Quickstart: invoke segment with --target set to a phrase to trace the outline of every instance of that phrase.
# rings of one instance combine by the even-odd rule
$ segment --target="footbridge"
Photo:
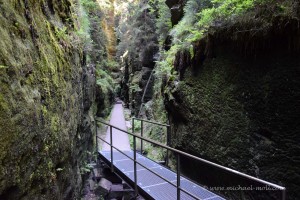
[[[286,200],[286,191],[285,187],[277,185],[220,165],[187,153],[171,147],[168,144],[170,140],[170,132],[169,125],[142,119],[132,118],[132,130],[134,130],[136,121],[140,121],[141,125],[141,132],[137,134],[118,127],[118,125],[98,120],[95,121],[107,126],[107,133],[106,138],[102,138],[97,135],[96,138],[98,148],[98,143],[102,141],[104,148],[98,149],[99,156],[110,167],[111,171],[116,173],[132,186],[136,196],[140,195],[147,199],[170,200],[188,200],[192,199],[207,200],[240,199],[275,199]],[[204,164],[209,172],[208,176],[215,176],[220,180],[218,186],[210,187],[196,182],[182,175],[181,170],[181,165],[183,160],[189,159],[192,162]],[[150,139],[143,136],[143,123],[150,123],[167,128],[167,145]],[[147,143],[146,142],[166,150],[166,161],[164,165],[159,162],[154,161],[141,154],[143,151],[143,143]],[[226,174],[226,181],[230,182],[232,176],[232,181],[237,186],[233,187],[223,187],[222,182],[223,181],[222,174]],[[123,139],[125,135],[129,136],[133,138],[132,147],[123,144],[119,145],[121,140],[128,144],[128,138]],[[172,169],[168,165],[168,159],[171,154],[173,166]],[[124,127],[123,119],[116,121]],[[140,141],[140,151],[138,151],[137,145],[137,141]],[[120,117],[120,115],[114,116],[114,113],[111,117]],[[219,179],[216,173],[221,174]],[[194,171],[202,170],[195,168]]]

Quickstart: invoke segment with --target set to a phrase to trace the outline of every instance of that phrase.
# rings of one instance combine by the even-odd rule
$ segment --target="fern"
[[[223,22],[230,19],[231,19],[232,21],[233,17],[237,17],[241,15],[243,13],[254,7],[257,4],[266,2],[268,0],[212,0],[213,6],[212,8],[208,8],[200,11],[197,15],[198,15],[200,19],[198,22],[198,28],[206,29],[211,26],[214,22],[218,20]]]
[[[199,15],[196,14],[200,12],[200,11],[210,7],[212,6],[211,2],[208,0],[201,1],[195,0],[189,0],[184,8],[184,12],[185,14],[182,20],[172,29],[170,33],[174,38],[174,43],[177,44],[187,42],[189,43],[194,40],[195,37],[192,35],[198,31],[198,27],[195,26],[195,25],[199,19]],[[190,44],[187,44],[183,46],[187,46]]]
[[[105,71],[101,69],[97,69],[96,73],[97,77],[97,82],[95,83],[100,86],[104,93],[108,93],[108,91],[114,91],[114,82],[111,76]]]

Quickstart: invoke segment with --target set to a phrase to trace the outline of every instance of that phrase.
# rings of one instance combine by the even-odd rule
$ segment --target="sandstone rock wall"
[[[275,19],[272,23],[269,30],[259,31],[255,33],[239,32],[233,31],[244,26],[221,29],[194,44],[194,57],[187,51],[177,53],[174,65],[180,76],[180,81],[169,81],[167,88],[165,103],[170,116],[172,128],[172,145],[180,149],[266,180],[286,186],[289,199],[298,199],[299,184],[299,160],[296,155],[299,150],[300,139],[299,135],[300,127],[298,122],[300,106],[299,102],[300,94],[299,88],[300,62],[298,55],[299,51],[299,31],[295,20]],[[195,173],[200,170],[199,166],[183,160],[183,167],[186,173],[196,178]],[[213,181],[214,171],[210,169],[206,173],[213,173],[205,178],[199,178],[200,182],[204,180],[209,184],[222,179],[218,175]],[[230,178],[226,181],[233,183]],[[268,196],[263,199],[272,198]]]
[[[95,76],[93,66],[84,66],[83,55],[80,40],[76,34],[77,23],[74,17],[76,11],[75,0],[64,0],[60,1],[46,0],[13,0],[11,1],[0,1],[0,148],[0,199],[74,199],[78,196],[81,185],[80,168],[84,165],[83,161],[92,150],[93,120],[94,111],[93,111]]]

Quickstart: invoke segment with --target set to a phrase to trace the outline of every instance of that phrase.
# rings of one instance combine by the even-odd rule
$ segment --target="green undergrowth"
[[[178,74],[174,68],[175,55],[179,52],[185,50],[190,53],[192,59],[194,56],[194,44],[207,36],[227,27],[233,26],[238,23],[243,24],[250,24],[254,21],[259,21],[261,25],[260,29],[268,29],[275,17],[280,16],[288,18],[298,18],[296,8],[297,1],[293,0],[280,1],[270,0],[206,0],[202,1],[192,0],[188,0],[184,8],[184,15],[177,25],[171,28],[170,17],[170,10],[158,0],[157,3],[158,13],[156,21],[156,32],[159,38],[159,42],[161,46],[160,51],[160,59],[157,63],[155,70],[155,80],[153,100],[149,104],[149,110],[151,114],[151,119],[162,122],[166,121],[165,109],[163,101],[164,93],[168,93],[169,100],[172,100],[172,90],[175,90],[177,86],[175,88],[171,88],[161,91],[161,87],[164,78],[166,82],[172,82],[178,84]],[[166,51],[162,47],[168,35],[172,36],[171,48]],[[163,154],[161,150],[157,150],[156,147],[145,145],[147,152],[157,154]],[[155,131],[155,128],[150,128],[146,132],[147,137],[155,140],[159,138],[159,134],[151,134],[151,130]],[[189,97],[188,102],[193,102],[196,104],[199,100],[191,95],[186,95]],[[220,77],[217,72],[214,79],[218,81]],[[215,89],[211,87],[209,91]],[[191,144],[196,146],[198,144]],[[157,158],[156,154],[154,157]]]
[[[166,144],[166,129],[155,125],[144,122],[143,127],[143,137],[147,138],[160,143],[165,144]],[[143,141],[143,153],[149,158],[156,161],[161,161],[165,160],[166,152],[166,151],[161,148],[146,141]],[[141,136],[142,127],[141,126],[141,121],[135,120],[134,125],[134,133]],[[138,151],[141,151],[141,140],[137,138],[136,141],[136,147]],[[134,140],[133,136],[129,136],[130,145],[133,150],[134,144]],[[131,128],[127,131],[132,132],[132,128]]]
[[[246,23],[254,20],[256,15],[260,18],[260,15],[264,15],[271,20],[275,16],[297,17],[297,11],[293,8],[296,4],[296,1],[292,0],[283,1],[267,0],[208,0],[199,2],[194,0],[189,0],[184,8],[185,14],[182,20],[170,31],[174,38],[174,44],[186,46],[184,43],[190,43],[197,41],[203,37],[209,32],[214,31],[214,29],[222,28],[231,24],[238,22],[242,22]]]
[[[95,108],[97,117],[104,117],[108,116],[111,110],[111,106],[113,102],[115,90],[115,82],[111,72],[116,70],[117,67],[114,61],[108,60],[106,47],[107,43],[107,39],[103,29],[101,21],[105,18],[102,5],[100,1],[94,0],[79,0],[77,8],[78,18],[79,25],[76,30],[76,35],[80,40],[82,44],[84,53],[84,58],[85,64],[95,70],[96,80],[96,104]]]
[[[97,85],[98,85],[102,88],[103,92],[107,94],[110,91],[114,91],[114,82],[112,78],[107,72],[103,70],[98,68],[96,72],[97,78]]]
[[[173,38],[171,49],[167,51],[161,50],[162,57],[158,63],[158,68],[162,71],[170,70],[166,73],[173,74],[173,66],[175,55],[178,51],[185,50],[189,50],[193,58],[193,43],[200,40],[209,34],[213,34],[218,30],[228,27],[233,26],[238,23],[246,24],[250,24],[258,20],[261,24],[260,30],[267,29],[270,27],[272,20],[277,16],[285,17],[288,19],[295,19],[299,20],[299,16],[297,14],[297,1],[293,0],[280,1],[270,0],[203,0],[205,1],[188,0],[184,8],[184,15],[181,21],[172,28],[169,29],[169,33]],[[163,23],[167,28],[169,23],[159,18],[157,21],[158,27],[161,27]],[[162,36],[161,41],[163,42],[166,37],[166,33],[158,28],[159,35]],[[160,8],[160,13],[163,13],[164,7]],[[165,13],[162,17],[169,16]]]
[[[148,124],[146,124],[144,128],[144,136],[155,141],[166,145],[166,132],[167,134],[166,128],[161,127],[156,125]],[[164,161],[166,156],[166,150],[163,148],[153,144],[146,142],[144,142],[144,147],[143,149],[147,156],[148,157],[153,160],[158,161]]]
[[[167,36],[168,36],[169,32],[172,27],[171,18],[171,14],[169,9],[164,0],[157,0],[157,7],[158,5],[157,13],[158,17],[156,20],[156,33],[158,34],[159,38],[159,42],[160,46],[163,46],[164,43]]]
[[[98,110],[97,115],[101,116],[108,115],[110,111],[113,98],[115,91],[116,82],[115,80],[117,77],[113,75],[113,72],[118,73],[119,71],[119,66],[117,62],[115,62],[113,58],[109,58],[107,50],[108,40],[107,36],[105,33],[105,29],[102,22],[105,18],[105,13],[107,8],[106,3],[110,3],[106,1],[86,0],[80,0],[80,8],[82,29],[78,30],[78,34],[84,39],[85,43],[85,49],[87,56],[87,64],[95,66],[96,70],[96,83],[98,88],[96,94],[98,101],[98,105],[103,104],[102,106],[98,106]]]

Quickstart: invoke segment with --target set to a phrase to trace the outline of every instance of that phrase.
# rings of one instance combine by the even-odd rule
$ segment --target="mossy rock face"
[[[5,1],[0,4],[0,105],[0,199],[50,199],[73,199],[79,194],[81,182],[81,176],[79,172],[81,161],[87,157],[84,152],[91,151],[92,139],[91,110],[94,95],[93,88],[95,84],[94,76],[91,70],[81,65],[82,55],[81,46],[73,41],[78,39],[76,35],[71,10],[72,1],[64,0],[55,2],[51,1]]]
[[[264,52],[260,49],[261,56],[257,54],[256,58],[249,56],[245,57],[238,52],[234,51],[237,44],[220,43],[214,50],[214,58],[206,59],[202,65],[188,66],[181,82],[169,82],[166,92],[166,106],[169,113],[172,127],[172,145],[180,149],[255,176],[287,187],[290,199],[298,199],[299,194],[295,191],[299,191],[300,180],[299,173],[299,161],[296,156],[299,149],[299,135],[300,127],[298,122],[300,117],[299,111],[300,85],[300,62],[299,57],[285,50],[285,46],[279,51],[273,49],[269,46]],[[195,165],[183,160],[182,165],[184,171],[191,176],[196,177]],[[212,184],[214,173],[206,176],[208,182],[205,184]],[[207,169],[207,174],[216,171]],[[218,176],[215,181],[222,180]]]

